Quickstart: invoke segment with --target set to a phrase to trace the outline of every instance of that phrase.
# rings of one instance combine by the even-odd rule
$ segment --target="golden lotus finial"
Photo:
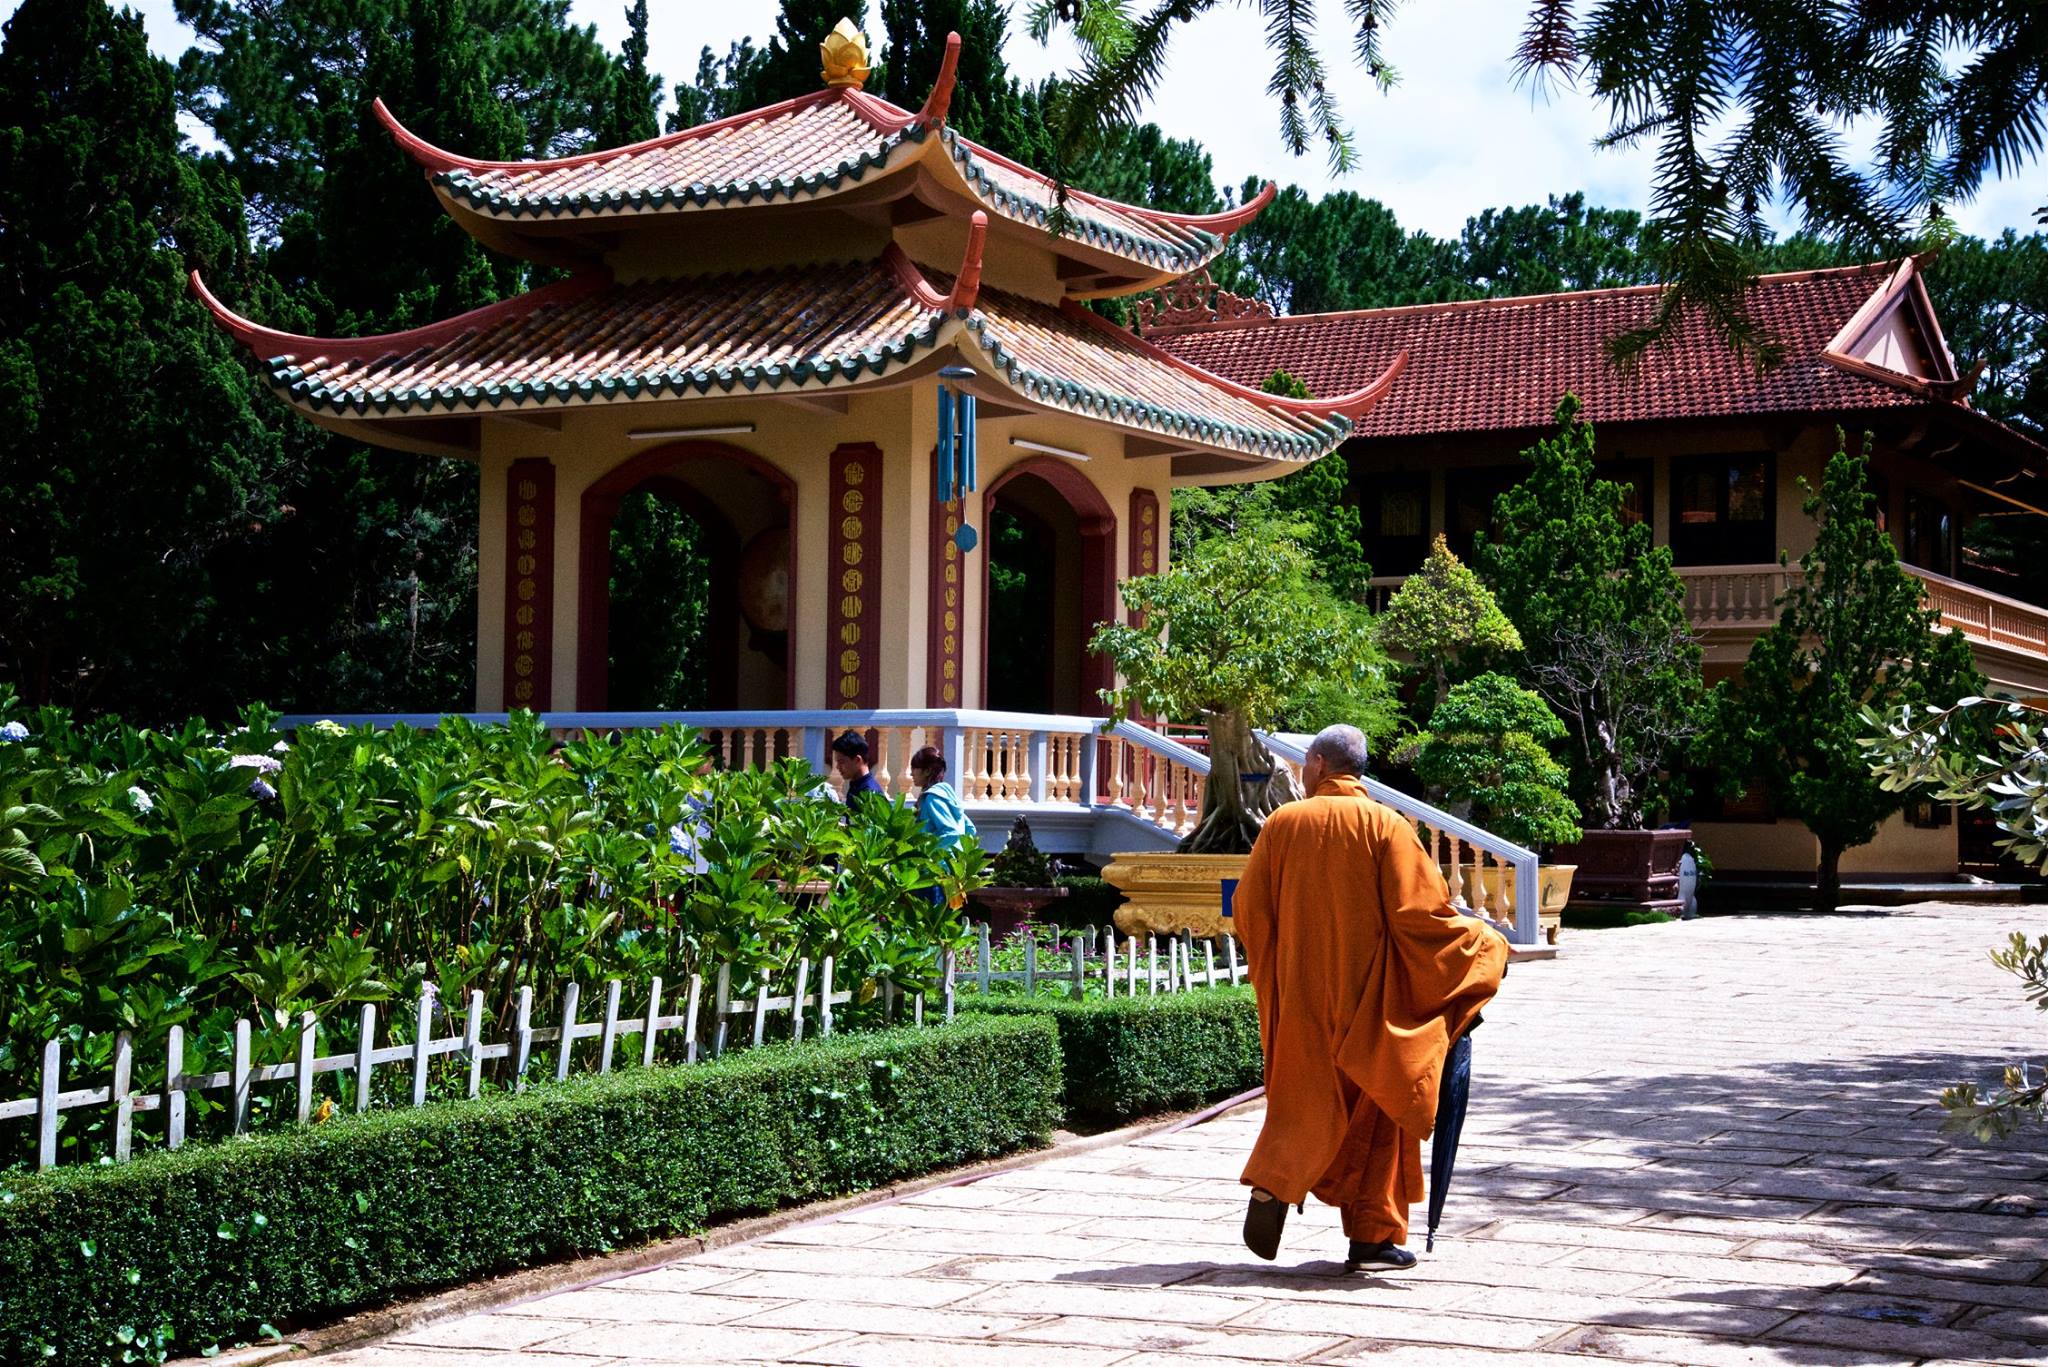
[[[860,89],[871,72],[864,36],[849,18],[842,18],[821,44],[824,83],[829,87]]]

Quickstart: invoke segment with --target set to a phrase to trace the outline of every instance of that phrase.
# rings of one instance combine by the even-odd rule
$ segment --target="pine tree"
[[[1573,789],[1591,828],[1636,828],[1647,819],[1657,783],[1696,729],[1701,655],[1686,614],[1684,587],[1673,569],[1670,548],[1653,546],[1650,527],[1623,517],[1624,487],[1595,477],[1593,427],[1580,419],[1577,398],[1568,395],[1557,410],[1558,432],[1524,453],[1533,465],[1529,476],[1496,499],[1496,536],[1481,536],[1474,559],[1524,644],[1519,672],[1567,725]]]
[[[648,0],[634,0],[625,12],[629,30],[610,76],[600,117],[594,119],[596,146],[617,147],[655,137],[659,129],[658,115],[662,89],[661,77],[648,72]]]
[[[1925,606],[1923,585],[1899,567],[1893,541],[1876,523],[1866,472],[1868,454],[1852,456],[1844,446],[1828,462],[1821,490],[1809,493],[1804,509],[1816,522],[1815,546],[1800,559],[1800,576],[1779,600],[1779,620],[1753,647],[1738,680],[1716,689],[1712,745],[1725,775],[1749,775],[1763,783],[1778,814],[1805,822],[1819,843],[1816,909],[1831,911],[1838,901],[1842,852],[1873,839],[1882,821],[1901,809],[1910,793],[1885,791],[1863,743],[1870,732],[1865,709],[1892,716],[1910,704],[1947,704],[1985,690],[1963,635],[1941,628],[1939,614]]]
[[[220,690],[268,646],[241,635],[235,585],[216,576],[229,549],[275,519],[282,447],[256,411],[264,399],[231,346],[186,292],[187,261],[229,279],[246,267],[237,194],[217,163],[202,166],[181,153],[170,66],[150,55],[140,19],[95,0],[26,0],[7,23],[0,53],[0,581],[0,673],[28,697],[119,708],[153,718],[184,705],[192,688]]]

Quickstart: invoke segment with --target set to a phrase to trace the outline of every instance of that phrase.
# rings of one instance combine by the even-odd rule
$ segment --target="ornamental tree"
[[[1820,492],[1810,492],[1803,507],[1816,524],[1815,546],[1800,559],[1801,575],[1778,600],[1779,621],[1755,644],[1739,678],[1716,689],[1709,742],[1725,776],[1752,775],[1764,785],[1777,812],[1804,822],[1819,841],[1816,909],[1831,910],[1839,898],[1839,861],[1844,850],[1871,841],[1883,821],[1903,807],[1907,795],[1875,775],[1862,743],[1869,733],[1866,710],[1893,713],[1904,707],[1983,692],[1984,685],[1962,634],[1941,629],[1939,614],[1924,605],[1924,585],[1900,568],[1891,538],[1876,524],[1865,472],[1868,445],[1862,458],[1839,449],[1829,460]]]
[[[1695,733],[1700,693],[1700,651],[1686,614],[1684,585],[1672,568],[1670,548],[1653,546],[1650,526],[1623,516],[1624,486],[1594,476],[1594,428],[1579,419],[1579,401],[1568,394],[1555,411],[1560,431],[1526,452],[1532,472],[1497,500],[1494,511],[1497,540],[1481,536],[1476,557],[1481,572],[1523,640],[1522,679],[1537,691],[1564,722],[1573,794],[1594,829],[1637,829],[1646,824],[1656,782]]]
[[[1566,790],[1568,774],[1544,747],[1566,735],[1564,726],[1539,695],[1501,674],[1487,673],[1451,688],[1432,716],[1430,727],[1401,748],[1423,781],[1466,810],[1475,824],[1524,846],[1572,843],[1581,837],[1577,810]]]
[[[1423,565],[1394,592],[1377,622],[1381,644],[1408,653],[1431,686],[1431,711],[1446,701],[1452,669],[1474,657],[1500,653],[1515,654],[1524,649],[1521,636],[1479,576],[1450,551],[1445,536],[1439,532]]]
[[[1206,541],[1164,573],[1127,580],[1120,591],[1129,617],[1144,624],[1108,623],[1098,628],[1090,647],[1109,658],[1124,684],[1102,695],[1118,716],[1204,717],[1209,727],[1211,769],[1198,825],[1179,845],[1182,853],[1247,854],[1266,815],[1300,793],[1289,770],[1276,762],[1256,732],[1273,724],[1286,706],[1320,680],[1351,679],[1366,687],[1376,678],[1384,694],[1384,671],[1364,608],[1338,597],[1315,577],[1310,556],[1283,525],[1256,522],[1234,539]]]

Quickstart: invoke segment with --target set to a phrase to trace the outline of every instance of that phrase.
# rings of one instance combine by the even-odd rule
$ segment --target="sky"
[[[1543,202],[1546,195],[1583,189],[1592,205],[1644,209],[1653,179],[1651,150],[1598,151],[1592,146],[1606,122],[1593,100],[1568,89],[1539,100],[1513,83],[1509,60],[1528,0],[1410,0],[1386,27],[1386,52],[1402,78],[1392,93],[1381,95],[1351,62],[1339,0],[1323,0],[1325,60],[1362,155],[1355,171],[1333,177],[1319,153],[1296,159],[1277,134],[1277,106],[1264,90],[1269,67],[1260,20],[1247,6],[1222,5],[1179,34],[1156,99],[1145,115],[1175,136],[1196,138],[1213,154],[1219,184],[1234,186],[1254,174],[1318,192],[1344,187],[1391,206],[1404,226],[1450,237],[1481,209]],[[780,6],[770,0],[650,0],[650,66],[671,83],[694,73],[700,48],[724,49],[743,35],[764,42]],[[2048,201],[2048,163],[2037,162],[2021,177],[1990,182],[1974,201],[1951,209],[1965,232],[1989,237],[2008,227],[2032,232],[2035,208]],[[1019,0],[1007,55],[1012,70],[1029,81],[1073,69],[1074,49],[1058,40],[1042,46],[1024,34]],[[172,14],[171,0],[140,0],[153,48],[174,59],[192,40]],[[573,0],[573,21],[595,24],[602,40],[615,49],[624,32],[624,0]],[[0,0],[0,13],[11,14],[18,0]]]

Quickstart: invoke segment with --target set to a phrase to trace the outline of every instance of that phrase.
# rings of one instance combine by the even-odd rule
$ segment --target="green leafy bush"
[[[1250,988],[1238,985],[1171,994],[1079,1002],[996,998],[972,1003],[973,1011],[1010,1015],[1050,1015],[1057,1023],[1065,1073],[1065,1104],[1071,1117],[1106,1122],[1199,1105],[1262,1085],[1264,1068],[1256,1005]]]
[[[1570,843],[1579,839],[1578,811],[1567,793],[1568,773],[1543,746],[1564,738],[1566,729],[1540,696],[1501,674],[1488,673],[1450,688],[1432,716],[1430,728],[1403,746],[1399,754],[1432,790],[1469,811],[1472,822],[1525,847]]]
[[[702,1228],[715,1220],[817,1199],[1043,1142],[1059,1121],[1060,1051],[1053,1026],[1041,1018],[964,1017],[952,1024],[741,1052],[697,1067],[634,1070],[500,1097],[385,1113],[149,1157],[127,1166],[67,1168],[0,1184],[0,1361],[86,1363],[160,1360],[166,1351],[198,1351],[273,1324],[308,1321],[398,1296],[507,1270]]]
[[[160,1083],[167,1027],[186,1029],[186,1071],[220,1069],[235,1018],[253,1019],[258,1065],[290,1059],[300,1013],[315,1014],[327,1054],[352,1048],[357,1003],[414,1000],[424,984],[437,990],[437,1033],[450,1034],[474,990],[501,1027],[521,986],[547,1009],[568,981],[683,979],[714,964],[732,964],[736,989],[759,973],[782,974],[800,957],[835,956],[838,981],[888,980],[909,990],[932,990],[940,949],[963,942],[958,895],[980,884],[980,849],[941,850],[902,806],[874,803],[851,820],[800,758],[757,771],[713,772],[697,734],[676,726],[556,741],[531,713],[491,727],[451,718],[435,729],[349,730],[321,722],[285,737],[261,709],[225,735],[196,722],[162,733],[49,709],[14,717],[11,692],[0,685],[0,1099],[32,1094],[41,1042],[61,1035],[74,1078],[104,1076],[118,1030],[134,1032],[142,1088]],[[104,1114],[67,1116],[64,1161],[99,1153]],[[0,1169],[27,1153],[27,1126],[0,1128]],[[194,1096],[196,1132],[207,1134],[215,1102]]]

